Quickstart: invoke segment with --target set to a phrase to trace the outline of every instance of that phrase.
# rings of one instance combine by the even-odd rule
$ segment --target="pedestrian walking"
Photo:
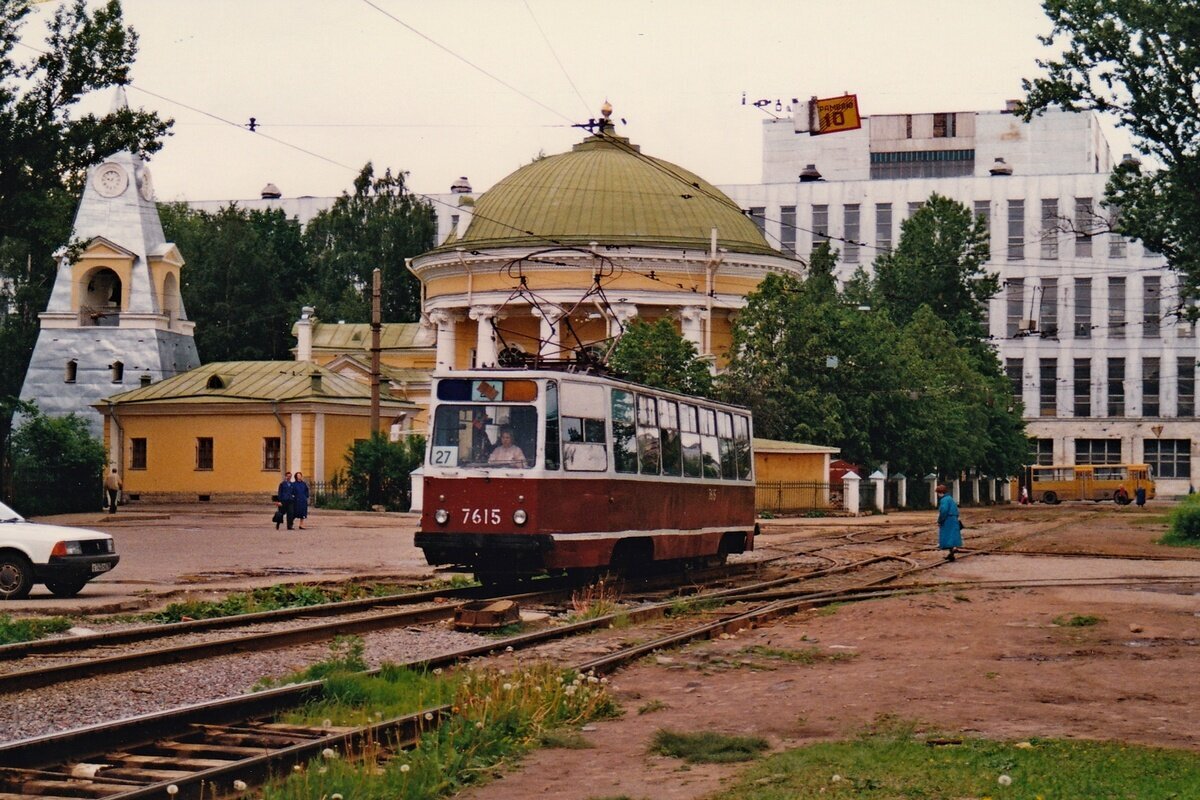
[[[308,514],[308,507],[310,494],[308,486],[303,479],[302,473],[296,471],[292,485],[293,499],[293,512],[294,516],[299,522],[299,529],[305,530],[304,522]]]
[[[961,525],[957,503],[947,491],[947,487],[943,484],[937,484],[935,491],[937,496],[938,516],[939,548],[947,551],[946,561],[954,561],[956,548],[962,547]]]
[[[122,482],[118,472],[117,467],[114,466],[104,480],[106,502],[108,513],[116,513],[122,487]]]
[[[277,499],[278,507],[275,519],[275,524],[277,531],[282,523],[286,519],[287,529],[292,530],[294,520],[293,491],[292,472],[287,472],[277,491]]]
[[[1135,502],[1139,509],[1144,507],[1146,500],[1146,490],[1144,486],[1138,485],[1135,490]]]

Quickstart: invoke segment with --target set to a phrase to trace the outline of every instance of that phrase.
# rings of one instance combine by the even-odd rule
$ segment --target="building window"
[[[1074,308],[1074,334],[1076,338],[1085,339],[1090,338],[1092,325],[1092,278],[1076,278],[1074,282],[1075,293]]]
[[[1054,464],[1053,450],[1053,439],[1045,438],[1030,438],[1030,458],[1032,464],[1041,465],[1050,465]]]
[[[1190,315],[1196,313],[1197,300],[1183,296],[1175,310],[1177,338],[1195,338],[1195,323],[1191,320]],[[1182,287],[1177,287],[1177,292],[1182,293]]]
[[[1007,309],[1006,328],[1006,338],[1013,338],[1026,329],[1024,311],[1024,279],[1014,278],[1006,281],[1006,305]]]
[[[875,205],[876,215],[876,246],[881,253],[890,251],[892,246],[892,207],[890,203],[880,203]]]
[[[829,214],[828,205],[819,204],[812,206],[812,221],[813,243],[814,249],[822,242],[828,241],[829,221]]]
[[[1179,357],[1177,363],[1177,417],[1195,417],[1195,376],[1196,362],[1195,357]]]
[[[1121,234],[1113,230],[1109,235],[1109,258],[1125,258],[1127,254],[1127,239]]]
[[[1147,439],[1144,442],[1144,460],[1151,467],[1154,478],[1190,478],[1191,439],[1167,439],[1163,440]]]
[[[1092,254],[1092,231],[1094,222],[1093,199],[1089,198],[1075,198],[1075,213],[1073,226],[1075,231],[1075,256],[1091,258]]]
[[[1086,358],[1076,358],[1074,362],[1074,417],[1085,418],[1091,416],[1091,360]]]
[[[1024,214],[1024,201],[1011,199],[1008,202],[1008,260],[1024,260],[1024,239],[1025,235]]]
[[[1161,306],[1161,280],[1159,276],[1146,276],[1143,280],[1143,338],[1157,338],[1160,334]]]
[[[1149,417],[1156,417],[1160,415],[1160,359],[1156,357],[1145,357],[1142,361],[1142,416]]]
[[[892,151],[883,151],[871,152],[869,156],[869,178],[874,179],[903,179],[971,176],[974,171],[975,149],[964,150]]]
[[[140,437],[131,438],[130,470],[147,470],[147,439]]]
[[[924,201],[911,201],[907,203],[908,218],[911,219],[924,205]]]
[[[278,471],[281,467],[281,439],[278,437],[265,437],[263,441],[263,471]]]
[[[952,138],[956,136],[956,115],[952,113],[935,113],[933,116],[933,138]]]
[[[1092,465],[1121,464],[1121,443],[1119,439],[1075,439],[1075,464],[1080,465]]]
[[[844,241],[843,262],[851,264],[859,264],[860,252],[859,238],[861,234],[860,229],[860,206],[856,204],[846,204],[844,208]]]
[[[1023,403],[1023,359],[1019,358],[1007,358],[1005,364],[1005,371],[1010,383],[1014,399]]]
[[[76,359],[71,359],[66,362],[65,368],[64,381],[67,383],[75,383],[77,379],[78,363]]]
[[[1108,282],[1109,295],[1108,304],[1109,309],[1108,332],[1109,338],[1120,339],[1125,338],[1126,312],[1126,281],[1124,277],[1109,277]]]
[[[1051,358],[1041,358],[1039,362],[1039,416],[1056,416],[1057,380],[1057,359]]]
[[[765,207],[751,207],[749,210],[749,216],[759,231],[761,233],[765,235]]]
[[[200,437],[196,439],[196,470],[213,470],[214,454],[213,439],[210,437]]]
[[[1042,278],[1041,283],[1041,300],[1039,314],[1039,330],[1043,337],[1057,337],[1058,327],[1058,282],[1056,278]]]
[[[990,257],[991,224],[990,201],[983,200],[974,202],[974,214],[976,218],[982,218],[983,222],[983,229],[987,237],[989,256]]]
[[[780,242],[782,251],[786,254],[791,255],[795,255],[796,229],[796,206],[782,206],[780,209]]]
[[[1059,237],[1058,202],[1057,198],[1050,198],[1041,200],[1042,221],[1041,244],[1041,258],[1049,260],[1058,259]]]
[[[111,383],[123,383],[123,377],[124,365],[120,360],[114,362],[110,365],[111,375]]]
[[[1124,385],[1125,373],[1125,358],[1107,358],[1107,410],[1106,415],[1110,417],[1120,417],[1125,415],[1125,389]]]

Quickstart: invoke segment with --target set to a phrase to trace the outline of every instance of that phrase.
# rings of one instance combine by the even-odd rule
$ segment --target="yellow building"
[[[303,472],[309,483],[327,481],[346,466],[346,454],[355,441],[370,436],[370,388],[321,366],[291,362],[220,362],[202,366],[186,373],[107,398],[94,407],[103,415],[105,445],[110,453],[119,454],[125,492],[135,499],[206,500],[242,497],[262,499],[274,492],[284,471]],[[380,415],[384,430],[394,421],[408,419],[419,410],[414,404],[383,395]]]
[[[753,442],[755,465],[756,495],[756,509],[780,513],[802,509],[824,508],[833,506],[829,482],[830,460],[841,451],[837,448],[809,444],[755,438]]]

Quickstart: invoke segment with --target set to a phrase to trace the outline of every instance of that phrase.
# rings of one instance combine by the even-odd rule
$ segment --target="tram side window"
[[[703,475],[702,462],[701,438],[698,429],[698,416],[696,407],[688,404],[680,404],[679,413],[683,476],[697,478]]]
[[[558,386],[556,381],[550,380],[546,385],[545,455],[544,462],[546,470],[558,470],[560,465],[559,433]]]
[[[613,436],[613,457],[615,470],[619,473],[636,473],[638,468],[634,402],[634,395],[629,392],[612,389],[611,404]]]
[[[655,475],[660,473],[660,444],[656,398],[638,394],[636,398],[637,404],[637,438],[640,473]]]
[[[606,435],[604,419],[598,419],[564,416],[562,420],[563,444],[563,463],[565,469],[575,471],[607,471]]]
[[[737,479],[737,467],[736,452],[733,434],[732,414],[726,412],[717,412],[717,429],[719,444],[721,471],[721,477],[725,479]]]
[[[750,480],[752,472],[752,464],[751,439],[749,430],[749,419],[741,415],[734,415],[734,442],[737,460],[737,470],[738,478],[742,480]]]
[[[662,475],[680,476],[682,467],[681,444],[678,417],[678,406],[676,402],[663,399],[658,399],[658,405],[662,458]]]
[[[713,479],[721,478],[720,455],[717,433],[716,413],[714,409],[699,408],[699,417],[703,466],[703,477]]]

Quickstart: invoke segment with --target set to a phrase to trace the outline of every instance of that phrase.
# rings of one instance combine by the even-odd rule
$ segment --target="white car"
[[[78,594],[89,580],[111,570],[119,561],[111,535],[91,530],[28,522],[8,506],[0,502],[0,599],[20,599],[26,597],[35,583],[43,583],[57,597],[72,597]]]

